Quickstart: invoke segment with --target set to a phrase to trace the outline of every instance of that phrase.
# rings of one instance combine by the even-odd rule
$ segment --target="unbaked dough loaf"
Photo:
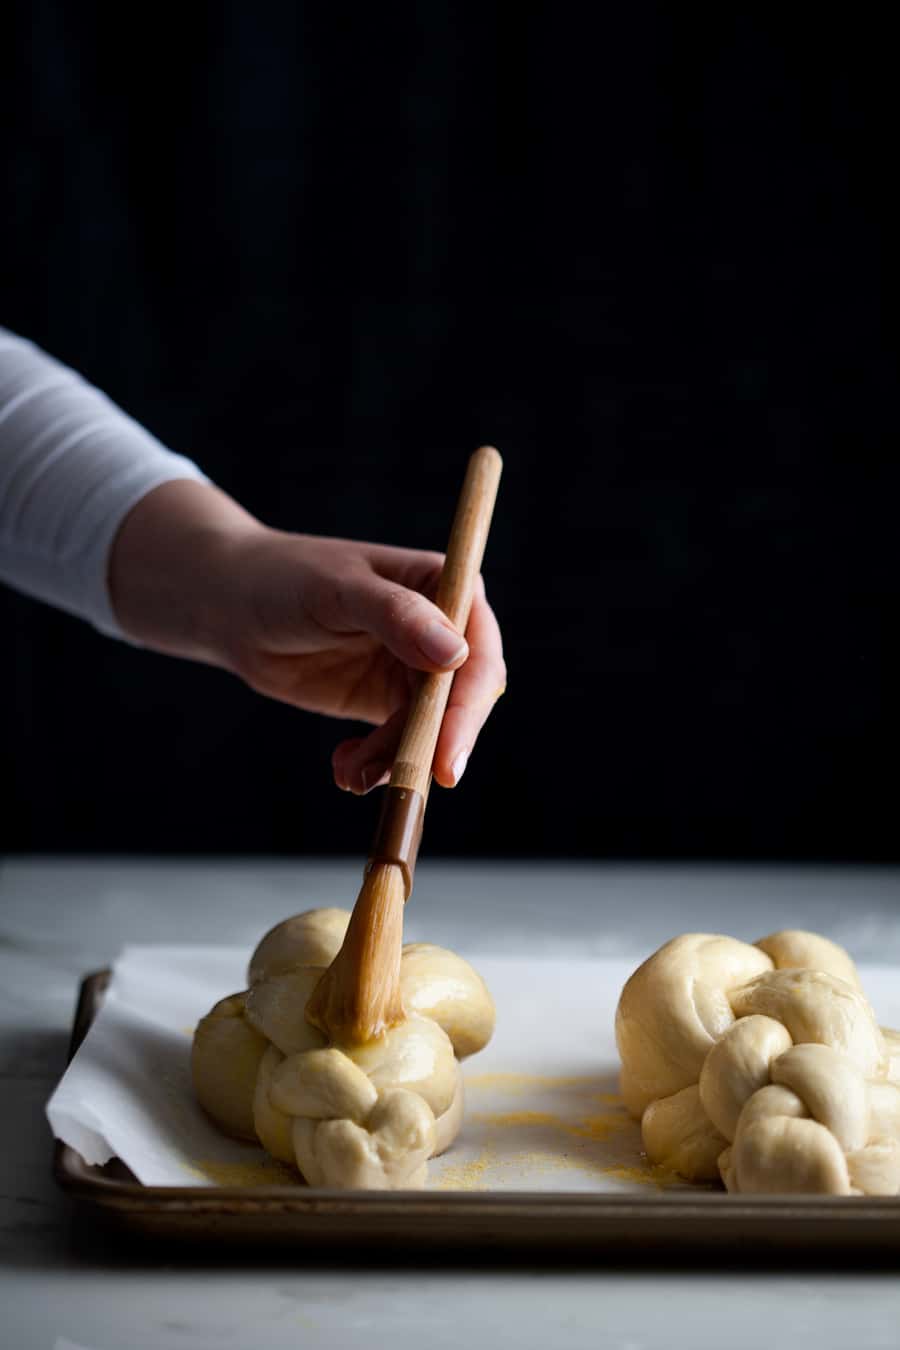
[[[793,930],[773,934],[752,945],[719,935],[689,934],[671,940],[639,967],[624,986],[616,1013],[616,1038],[622,1061],[621,1089],[627,1108],[641,1122],[643,1143],[649,1160],[669,1167],[693,1182],[721,1178],[730,1191],[895,1195],[900,1193],[900,1033],[879,1028],[848,952],[820,935]]]
[[[408,944],[402,951],[400,984],[406,1019],[374,1041],[361,1046],[332,1046],[304,1017],[309,996],[341,946],[350,916],[347,911],[323,908],[289,918],[266,934],[249,961],[249,990],[220,1002],[198,1026],[193,1047],[193,1080],[200,1104],[221,1128],[238,1137],[256,1139],[277,1159],[297,1166],[309,1185],[334,1187],[407,1188],[424,1186],[428,1159],[448,1148],[461,1128],[464,1100],[460,1060],[484,1047],[494,1030],[494,1004],[483,980],[463,958],[432,944]]]

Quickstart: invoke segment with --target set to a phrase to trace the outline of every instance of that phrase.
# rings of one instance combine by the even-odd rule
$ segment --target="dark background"
[[[511,682],[458,793],[433,795],[426,838],[430,853],[896,858],[897,464],[896,320],[887,271],[897,240],[894,52],[873,8],[482,3],[135,6],[19,0],[5,9],[2,82],[6,198],[1,319],[77,367],[265,520],[282,527],[441,548],[467,452],[485,440],[500,446],[507,465],[484,573],[505,633]],[[330,786],[329,750],[349,729],[263,701],[227,675],[108,642],[75,620],[7,592],[0,593],[4,849],[364,853],[374,811]]]

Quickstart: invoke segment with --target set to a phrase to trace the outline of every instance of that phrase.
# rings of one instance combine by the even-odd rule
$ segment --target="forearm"
[[[110,555],[109,586],[114,614],[125,635],[157,650],[216,664],[230,664],[227,658],[228,635],[244,605],[238,592],[241,580],[240,550],[266,532],[264,527],[232,499],[209,483],[173,481],[152,490],[128,513],[115,538]]]
[[[0,329],[0,579],[27,593],[83,617],[107,633],[120,634],[107,585],[110,548],[125,517],[148,492],[173,479],[207,480],[194,463],[168,450],[98,390],[27,341]]]

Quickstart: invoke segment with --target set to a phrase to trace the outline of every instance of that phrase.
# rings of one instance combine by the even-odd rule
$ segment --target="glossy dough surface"
[[[669,941],[635,971],[623,988],[616,1014],[616,1039],[622,1061],[621,1084],[626,1107],[640,1121],[647,1158],[699,1183],[721,1178],[731,1192],[900,1195],[900,1034],[878,1026],[848,952],[820,935],[792,930],[771,935],[752,945],[719,935],[687,934]]]
[[[323,1035],[305,1020],[305,1007],[313,989],[340,947],[350,918],[348,911],[320,908],[289,918],[266,934],[251,957],[248,973],[249,990],[220,1001],[199,1024],[193,1040],[192,1071],[197,1100],[219,1127],[237,1137],[258,1140],[276,1159],[296,1166],[310,1185],[338,1188],[416,1188],[425,1185],[428,1159],[448,1149],[462,1126],[464,1100],[459,1061],[483,1048],[494,1030],[494,1003],[484,981],[466,961],[451,951],[428,944],[408,944],[402,952],[400,982],[406,1019],[373,1042],[351,1048],[328,1045]]]

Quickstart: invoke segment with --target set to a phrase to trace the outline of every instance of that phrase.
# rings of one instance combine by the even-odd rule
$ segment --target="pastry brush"
[[[380,821],[342,947],[312,993],[306,1012],[306,1018],[339,1044],[358,1044],[374,1038],[404,1018],[399,985],[404,906],[411,892],[435,750],[455,672],[423,674],[414,693],[384,798]],[[465,633],[487,539],[503,460],[495,448],[484,445],[471,456],[457,506],[435,602],[460,632]]]

